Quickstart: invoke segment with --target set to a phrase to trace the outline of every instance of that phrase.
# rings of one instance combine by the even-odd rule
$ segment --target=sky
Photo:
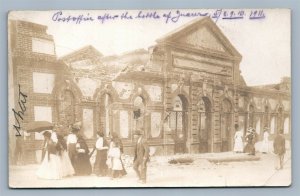
[[[257,10],[222,10],[218,12],[212,9],[185,10],[183,9],[178,11],[182,14],[193,13],[199,14],[191,17],[187,17],[181,16],[176,23],[161,16],[170,12],[175,21],[178,12],[175,10],[142,10],[143,14],[156,12],[160,17],[159,19],[149,18],[145,19],[137,18],[139,10],[115,10],[111,11],[107,10],[62,11],[62,15],[54,15],[60,11],[18,11],[10,13],[9,19],[16,19],[28,21],[49,26],[48,27],[47,33],[53,35],[55,43],[57,56],[59,57],[69,53],[87,45],[92,45],[104,55],[108,55],[119,54],[141,48],[147,49],[156,43],[155,41],[166,34],[190,21],[200,17],[199,13],[203,14],[208,13],[211,17],[215,13],[221,13],[220,17],[216,22],[216,18],[213,19],[224,34],[243,57],[240,66],[241,73],[246,81],[247,85],[257,85],[279,83],[282,77],[291,75],[291,64],[290,11],[286,9],[267,9],[263,10],[264,18],[253,20],[249,19],[250,14]],[[56,20],[59,18],[65,18],[70,15],[76,17],[82,15],[85,17],[91,17],[95,20],[82,21],[79,25],[74,22],[64,22]],[[97,20],[98,15],[102,18],[106,14],[112,16],[128,12],[127,17],[132,16],[134,19],[125,19],[121,20],[120,17],[113,20]],[[227,20],[221,18],[232,11],[237,15],[243,11],[245,15],[243,19]]]

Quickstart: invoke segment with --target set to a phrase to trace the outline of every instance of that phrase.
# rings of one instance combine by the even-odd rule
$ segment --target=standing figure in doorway
[[[137,137],[137,142],[135,146],[134,153],[134,161],[133,165],[134,169],[137,174],[140,183],[146,183],[147,161],[148,163],[149,159],[149,148],[147,142],[144,138],[141,130],[137,130],[135,134],[138,138]]]
[[[17,165],[22,165],[23,163],[23,155],[24,151],[23,153],[24,136],[24,132],[21,128],[20,133],[20,135],[18,136],[16,136],[16,142],[14,152],[14,158],[13,163]]]
[[[267,126],[266,128],[265,126],[264,131],[263,138],[261,148],[261,152],[265,154],[269,152],[269,134]]]
[[[236,133],[235,131],[234,142],[234,152],[238,153],[242,153],[244,148],[243,141],[243,133],[241,129],[239,129],[239,127],[236,123],[235,125],[235,129]]]

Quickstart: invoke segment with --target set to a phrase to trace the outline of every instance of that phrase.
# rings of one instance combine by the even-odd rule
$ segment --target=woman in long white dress
[[[70,176],[74,175],[75,173],[74,169],[71,163],[67,150],[67,145],[65,140],[62,135],[57,135],[57,146],[59,151],[60,161],[61,159],[62,171],[62,175],[63,177]]]
[[[264,131],[263,138],[261,148],[261,152],[266,154],[267,153],[269,152],[269,133],[267,128],[266,127]]]
[[[233,151],[237,153],[242,153],[243,151],[244,146],[243,143],[243,133],[241,129],[239,131],[238,126],[239,125],[235,125],[236,132],[234,138],[234,147]]]
[[[60,158],[57,154],[56,144],[51,138],[51,133],[47,131],[43,133],[45,140],[45,147],[44,145],[45,151],[45,155],[43,160],[36,174],[39,178],[44,179],[48,179],[55,180],[60,179],[63,177],[62,172],[62,167]]]

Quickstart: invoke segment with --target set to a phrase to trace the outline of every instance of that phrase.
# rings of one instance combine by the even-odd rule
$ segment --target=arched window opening
[[[227,99],[225,99],[222,101],[221,108],[221,137],[222,141],[221,150],[223,152],[231,150],[232,131],[232,106],[231,102]]]
[[[175,153],[184,153],[186,152],[186,148],[187,128],[188,124],[187,111],[187,99],[182,95],[177,95],[173,100],[173,106],[172,110],[170,114],[169,122],[169,126],[171,130],[174,134],[175,147],[174,150]]]
[[[68,129],[66,128],[75,123],[75,98],[73,93],[69,90],[65,90],[62,94],[61,99],[59,111],[59,124],[63,126],[66,131]]]
[[[283,128],[283,108],[281,107],[278,108],[277,121],[277,131],[281,131]]]
[[[208,152],[210,151],[209,146],[210,148],[211,132],[211,104],[210,100],[206,97],[202,97],[199,102],[198,105],[198,124],[199,144],[199,152],[202,153]]]
[[[106,137],[108,137],[110,133],[110,132],[114,131],[112,129],[112,107],[111,109],[112,104],[112,100],[110,95],[106,93],[101,97],[100,104],[100,120],[101,128],[104,132]]]
[[[288,117],[286,117],[284,121],[284,134],[289,134],[290,132],[290,118]]]
[[[265,106],[264,113],[264,119],[263,117],[264,121],[264,125],[262,126],[269,128],[270,126],[270,118],[269,114],[270,116],[269,111],[269,107],[267,106]]]
[[[255,106],[251,105],[249,107],[249,115],[248,122],[249,122],[248,126],[250,127],[254,127],[254,107]]]
[[[144,99],[140,96],[139,96],[135,98],[133,105],[133,118],[134,120],[133,129],[136,130],[144,129],[145,107]]]

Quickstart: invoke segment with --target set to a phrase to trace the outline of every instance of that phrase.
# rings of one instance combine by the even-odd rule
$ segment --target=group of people
[[[240,130],[238,125],[235,125],[236,133],[235,131],[234,140],[234,146],[233,151],[237,153],[247,153],[250,155],[255,155],[256,152],[255,145],[258,140],[258,135],[254,129],[250,127],[249,127],[245,136],[241,128]],[[274,155],[275,153],[278,157],[278,165],[276,162],[276,169],[283,169],[283,165],[284,155],[286,151],[285,146],[285,138],[283,135],[283,130],[280,130],[275,137],[273,143]],[[269,137],[270,135],[266,126],[264,129],[263,137],[260,148],[260,152],[264,154],[270,153],[269,152]],[[244,147],[244,140],[246,141],[246,145]]]
[[[257,142],[258,136],[254,128],[249,127],[246,133],[245,138],[243,132],[241,128],[240,130],[238,125],[235,125],[235,129],[236,131],[234,137],[234,146],[233,151],[237,153],[243,153],[241,152],[247,153],[250,155],[255,155],[255,143]],[[264,138],[262,147],[261,151],[265,153],[269,152],[268,151],[268,133],[266,127],[265,129]],[[246,141],[246,145],[244,145],[244,141]],[[265,138],[266,136],[266,140]]]
[[[124,165],[122,161],[121,156],[123,152],[123,145],[121,140],[118,135],[119,134],[113,133],[112,132],[110,144],[108,143],[104,136],[104,132],[97,132],[97,139],[96,144],[93,151],[97,150],[96,158],[94,166],[94,173],[99,176],[111,176],[111,178],[116,178],[121,177],[127,174]]]
[[[46,179],[62,179],[63,177],[76,175],[77,176],[85,176],[93,173],[98,176],[104,177],[105,176],[111,177],[111,179],[118,178],[126,175],[127,173],[121,157],[123,153],[123,144],[117,133],[112,133],[111,132],[109,142],[102,131],[97,132],[97,139],[94,147],[91,153],[86,142],[82,135],[80,133],[80,128],[72,127],[72,131],[69,134],[66,139],[54,130],[51,134],[48,130],[43,133],[44,141],[42,152],[42,162],[36,174],[39,178]],[[136,142],[134,150],[134,155],[133,168],[137,174],[140,183],[146,183],[147,162],[149,161],[149,148],[147,142],[144,138],[141,130],[135,132]],[[93,168],[90,159],[90,158],[96,150],[96,157]]]
[[[86,142],[82,135],[80,133],[80,128],[72,127],[72,132],[65,138],[54,130],[51,134],[48,130],[43,133],[44,139],[42,154],[42,162],[36,174],[39,178],[46,179],[60,179],[67,176],[85,176],[93,173],[98,176],[104,177],[105,176],[111,177],[111,179],[120,178],[126,175],[127,173],[122,160],[123,148],[123,144],[117,133],[111,133],[109,138],[107,139],[102,131],[97,132],[97,140],[91,153]],[[139,130],[135,132],[136,142],[134,148],[134,153],[133,168],[137,175],[140,183],[146,183],[147,175],[147,164],[149,161],[149,147],[146,140],[143,136],[143,130]],[[258,139],[258,135],[253,128],[249,128],[245,136],[236,124],[235,126],[236,132],[234,138],[234,151],[238,153],[247,153],[250,155],[255,155],[255,144]],[[273,143],[274,153],[278,155],[278,165],[275,169],[282,169],[285,151],[285,139],[281,131],[276,136]],[[269,153],[269,136],[268,129],[265,127],[261,148],[262,153]],[[96,150],[96,158],[93,167],[90,161],[90,158]],[[246,141],[246,145],[244,147],[244,141]]]
[[[42,151],[42,161],[40,166],[36,174],[39,178],[48,179],[60,179],[63,177],[73,175],[75,171],[70,160],[67,150],[67,144],[63,138],[59,135],[57,135],[55,131],[52,134],[48,131],[43,132],[44,140]]]
[[[68,135],[66,140],[62,135],[58,134],[55,129],[53,132],[45,131],[43,134],[44,138],[44,142],[42,150],[42,161],[40,166],[36,174],[39,178],[46,179],[60,179],[67,176],[78,175],[90,175],[92,172],[92,167],[90,161],[89,150],[87,145],[83,137],[79,134],[79,129],[73,128],[71,133]]]

